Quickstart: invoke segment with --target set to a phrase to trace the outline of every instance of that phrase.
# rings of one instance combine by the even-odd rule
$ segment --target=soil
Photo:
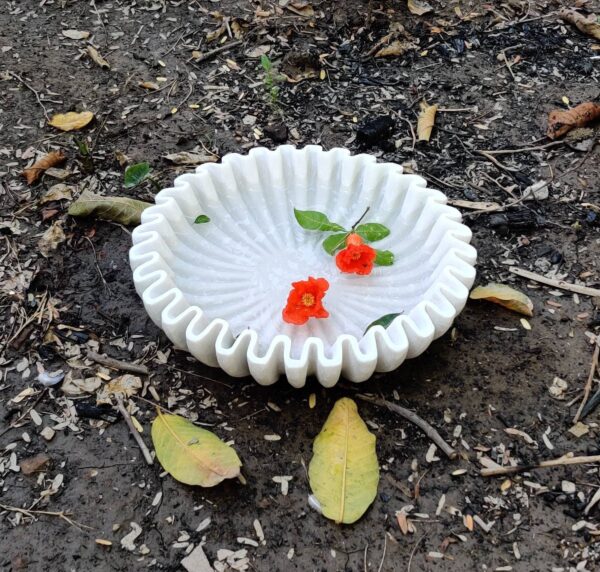
[[[512,265],[598,288],[600,284],[600,146],[579,150],[567,144],[495,157],[500,166],[474,151],[484,149],[517,149],[544,145],[547,112],[599,98],[598,42],[558,18],[557,11],[569,2],[459,3],[431,2],[435,12],[418,17],[408,12],[404,1],[373,1],[372,21],[367,27],[368,2],[314,2],[314,16],[303,17],[300,3],[117,1],[4,1],[0,21],[0,175],[3,282],[18,273],[26,281],[19,292],[2,288],[2,375],[0,389],[0,569],[40,571],[179,570],[187,550],[201,542],[211,563],[219,550],[247,548],[250,569],[259,571],[458,570],[594,570],[600,566],[600,502],[586,515],[584,509],[600,485],[597,464],[538,470],[507,479],[481,478],[479,456],[530,463],[567,454],[599,454],[599,408],[584,420],[589,432],[579,437],[569,432],[593,358],[589,337],[600,332],[599,300],[531,283],[508,272]],[[295,391],[284,381],[262,388],[251,379],[233,379],[178,352],[148,318],[133,286],[128,260],[131,229],[111,222],[68,217],[68,200],[39,204],[45,191],[61,181],[47,175],[30,187],[19,174],[34,154],[60,148],[65,152],[75,197],[85,187],[103,194],[152,200],[156,187],[148,182],[133,189],[124,189],[122,156],[152,164],[154,181],[163,188],[188,167],[172,166],[163,155],[200,146],[218,155],[277,144],[262,134],[270,124],[285,124],[289,143],[348,147],[352,152],[366,151],[420,174],[454,200],[490,201],[506,205],[537,180],[551,181],[549,198],[519,203],[499,213],[464,210],[478,253],[478,283],[507,282],[530,296],[536,309],[525,330],[518,315],[488,302],[469,302],[452,329],[418,358],[358,386],[345,382],[325,391],[314,380]],[[183,485],[146,463],[122,419],[112,423],[73,414],[75,404],[96,404],[94,395],[67,399],[58,387],[43,390],[36,380],[36,365],[67,371],[90,346],[125,361],[141,360],[151,368],[150,379],[164,406],[198,420],[235,446],[243,461],[244,485],[234,479],[209,490]],[[306,471],[313,441],[337,398],[362,392],[378,395],[416,411],[462,452],[459,460],[426,461],[430,440],[406,420],[359,400],[359,412],[376,436],[381,475],[378,497],[362,519],[352,526],[337,526],[309,507]],[[276,82],[279,93],[270,93],[255,48],[269,44],[269,59],[294,75],[314,71],[315,54],[322,56],[316,78]],[[419,48],[390,59],[367,54],[399,22]],[[453,111],[439,111],[431,142],[414,145],[407,121],[414,127],[421,99]],[[50,114],[91,109],[96,121],[84,130],[64,134],[46,125],[42,104]],[[46,257],[39,252],[38,239],[56,220],[62,220],[67,239]],[[356,135],[364,124],[383,115],[395,119],[379,140]],[[26,476],[14,464],[43,451],[51,460],[44,472]],[[241,28],[240,44],[200,62],[191,52],[207,52]],[[137,398],[133,403],[147,443],[155,408]],[[402,535],[395,513],[410,504],[415,533]],[[142,527],[133,552],[122,549],[119,542],[130,530],[130,521]],[[83,529],[55,515],[20,515],[9,507],[68,513]],[[566,400],[555,400],[547,390],[556,376],[568,382]],[[84,53],[90,41],[108,61],[111,69],[102,69]],[[34,316],[46,294],[55,311],[45,311],[13,338],[28,316]],[[238,538],[256,539],[255,518],[263,525],[266,544],[242,545]],[[39,432],[67,417],[70,421],[48,442]],[[90,31],[88,40],[72,40],[61,34],[64,29]],[[225,23],[224,36],[209,44],[205,36]],[[292,476],[286,497],[273,476]],[[467,515],[475,515],[492,528],[468,527]],[[64,477],[57,491],[40,499],[58,474]],[[29,386],[37,393],[20,401],[10,400]],[[41,427],[26,413],[32,404],[43,420]],[[583,11],[600,11],[599,2],[582,2]],[[160,92],[139,87],[141,81],[157,82]],[[576,492],[563,492],[562,480],[575,483]],[[517,427],[534,441],[506,431]],[[309,394],[316,393],[316,407],[308,408]],[[281,127],[274,132],[279,141],[287,135]],[[446,507],[435,513],[443,494]],[[88,144],[87,156],[75,140]],[[195,531],[208,516],[209,527]]]

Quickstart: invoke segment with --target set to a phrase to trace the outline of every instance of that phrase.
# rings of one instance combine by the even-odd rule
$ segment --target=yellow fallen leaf
[[[84,190],[78,199],[68,207],[68,214],[72,216],[79,217],[95,216],[101,219],[117,222],[127,225],[136,225],[140,223],[142,212],[152,204],[127,197],[114,197],[97,195],[88,190]]]
[[[207,487],[215,486],[225,479],[234,478],[240,475],[241,462],[235,450],[209,431],[199,427],[179,415],[162,414],[158,409],[158,414],[152,425],[151,433],[157,457],[163,468],[177,480],[186,484]]]
[[[62,131],[69,131],[81,129],[89,124],[94,119],[94,114],[88,110],[80,113],[74,112],[69,112],[65,114],[57,114],[53,116],[49,122],[50,125]]]
[[[369,432],[366,425],[359,415],[354,400],[343,398],[336,402],[323,427],[313,444],[313,455],[309,467],[309,480],[311,488],[320,505],[324,516],[338,523],[350,524],[358,520],[365,512],[376,497],[379,478],[379,470],[375,446],[375,436]]]
[[[432,130],[435,123],[435,118],[438,107],[438,105],[429,105],[423,100],[420,105],[421,111],[418,118],[417,129],[418,141],[429,141],[430,139]]]
[[[425,1],[421,0],[407,0],[407,6],[409,10],[412,14],[419,15],[423,15],[433,11],[433,7]]]
[[[309,403],[309,408],[312,409],[316,406],[316,395],[315,393],[311,393],[309,396],[308,405]]]
[[[485,286],[478,286],[470,294],[470,299],[483,299],[498,304],[511,310],[522,314],[531,317],[533,316],[533,303],[526,295],[506,285],[495,283],[491,283]]]

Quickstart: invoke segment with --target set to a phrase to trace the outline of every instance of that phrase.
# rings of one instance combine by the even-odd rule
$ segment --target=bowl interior
[[[193,174],[180,176],[175,188],[162,192],[175,199],[177,207],[163,210],[172,232],[166,237],[171,255],[166,261],[173,281],[190,305],[201,307],[208,319],[222,318],[228,322],[235,337],[249,327],[258,333],[259,351],[265,351],[275,336],[282,333],[292,340],[292,356],[298,356],[305,341],[312,336],[322,339],[327,355],[339,335],[348,334],[361,338],[368,324],[386,314],[400,312],[406,315],[427,297],[444,267],[452,241],[443,241],[445,218],[440,214],[455,210],[430,200],[440,193],[425,188],[420,177],[401,175],[398,166],[377,163],[367,155],[350,156],[341,150],[325,153],[308,148],[302,151],[262,152],[245,156],[229,155],[222,165],[206,165]],[[301,229],[294,216],[294,209],[323,211],[333,221],[349,229],[368,207],[369,211],[363,222],[379,222],[391,229],[390,235],[372,246],[394,252],[396,262],[390,267],[376,267],[368,277],[341,273],[336,267],[334,258],[323,249],[322,241],[328,234]],[[285,324],[282,314],[292,283],[309,276],[327,278],[330,287],[323,302],[331,317],[325,319],[310,319],[304,326]],[[210,223],[193,224],[199,214],[209,215]]]

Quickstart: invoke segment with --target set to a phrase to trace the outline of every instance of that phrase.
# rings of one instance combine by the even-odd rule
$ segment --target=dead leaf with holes
[[[476,300],[484,300],[495,303],[513,311],[531,317],[533,316],[533,304],[529,297],[522,293],[504,284],[492,283],[487,284],[489,285],[476,287],[470,294],[470,298]]]
[[[81,129],[89,124],[94,119],[94,114],[88,110],[83,112],[69,112],[65,114],[57,114],[53,116],[49,122],[50,125],[62,131],[67,131],[65,132]]]
[[[420,106],[421,111],[418,117],[417,128],[418,141],[429,141],[431,136],[432,130],[435,123],[435,119],[438,107],[438,105],[428,105],[426,101],[422,101]]]
[[[568,110],[554,110],[549,113],[547,135],[551,139],[555,139],[564,135],[573,129],[586,126],[599,119],[600,119],[600,104],[592,102],[586,102]]]
[[[575,26],[582,32],[600,41],[600,17],[594,14],[591,14],[587,17],[574,10],[563,8],[559,14],[561,19]]]
[[[62,151],[52,151],[35,161],[33,165],[23,170],[22,174],[26,179],[28,184],[30,185],[36,182],[47,169],[51,168],[63,163],[66,159],[66,157]]]
[[[424,15],[433,11],[433,7],[425,1],[421,0],[407,0],[407,6],[410,12],[415,15],[419,16]]]
[[[93,46],[87,46],[86,50],[88,55],[95,63],[101,67],[106,69],[110,69],[110,65],[108,61],[103,57],[100,54]]]
[[[38,243],[38,249],[43,256],[47,258],[51,252],[57,249],[60,244],[67,239],[62,227],[62,221],[56,221],[45,231]]]
[[[97,404],[112,404],[111,398],[114,396],[118,396],[121,398],[128,398],[137,393],[142,386],[141,378],[129,374],[125,374],[114,379],[102,387],[96,396]]]

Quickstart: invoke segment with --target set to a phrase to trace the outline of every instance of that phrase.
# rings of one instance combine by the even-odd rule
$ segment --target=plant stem
[[[368,206],[364,212],[356,222],[352,225],[350,233],[351,232],[353,232],[358,225],[364,218],[370,209],[370,206]]]

